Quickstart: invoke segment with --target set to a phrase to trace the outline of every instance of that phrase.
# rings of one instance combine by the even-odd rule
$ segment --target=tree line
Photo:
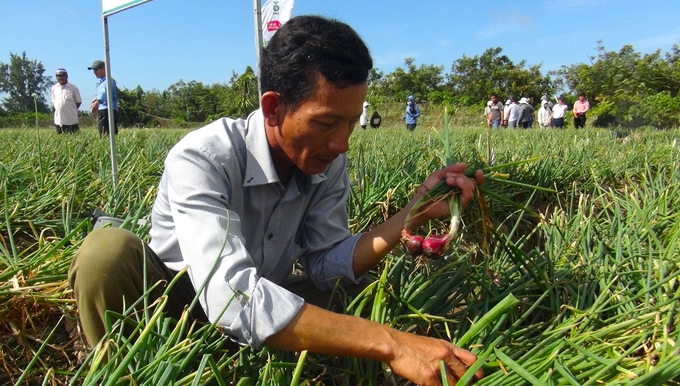
[[[680,122],[680,49],[676,44],[667,54],[658,50],[649,54],[637,53],[631,45],[626,45],[617,51],[607,51],[600,40],[596,48],[597,55],[590,57],[590,63],[563,65],[560,69],[543,73],[540,64],[530,65],[524,60],[515,63],[503,52],[501,47],[489,48],[479,55],[471,56],[465,55],[453,61],[448,73],[443,66],[428,64],[416,65],[414,58],[405,58],[404,65],[387,74],[375,68],[370,71],[368,100],[373,107],[404,101],[407,95],[414,94],[420,103],[455,106],[479,106],[481,112],[490,95],[495,94],[503,99],[513,97],[527,97],[537,101],[541,95],[556,97],[562,94],[570,104],[580,92],[585,93],[591,104],[591,115],[596,126],[632,128],[649,125],[661,128],[676,127]],[[258,106],[257,76],[249,65],[241,75],[234,71],[228,82],[207,85],[201,82],[180,80],[163,91],[154,89],[147,91],[138,86],[133,89],[119,88],[119,104],[121,124],[126,127],[179,126],[207,122],[223,116],[245,117]],[[0,95],[4,96],[0,105],[0,127],[11,118],[34,111],[36,104],[40,113],[49,114],[46,96],[54,82],[51,77],[44,74],[45,70],[41,62],[27,58],[25,51],[22,55],[11,53],[9,63],[0,63]]]

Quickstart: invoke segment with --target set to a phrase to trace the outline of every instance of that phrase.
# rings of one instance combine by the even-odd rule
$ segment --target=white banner
[[[262,7],[262,31],[263,45],[266,46],[273,35],[281,26],[291,18],[293,9],[294,0],[267,0],[265,4]]]
[[[102,0],[102,12],[103,16],[109,16],[113,14],[127,9],[139,5],[152,0]]]

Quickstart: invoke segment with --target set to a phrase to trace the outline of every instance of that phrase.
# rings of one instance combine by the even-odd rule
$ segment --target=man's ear
[[[260,101],[262,110],[266,125],[273,127],[279,126],[283,121],[286,111],[285,104],[279,94],[273,91],[267,91],[262,96]]]

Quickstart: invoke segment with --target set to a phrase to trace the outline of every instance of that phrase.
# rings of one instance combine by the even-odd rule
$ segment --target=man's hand
[[[267,338],[264,345],[275,348],[293,351],[307,350],[311,352],[336,356],[345,356],[374,359],[388,364],[395,373],[419,385],[442,385],[439,363],[444,360],[450,385],[454,384],[477,360],[476,356],[468,351],[454,346],[446,341],[399,331],[383,325],[354,316],[338,314],[305,303],[293,320],[280,331]],[[483,371],[479,370],[475,375],[475,381],[483,377]]]
[[[90,106],[90,111],[93,117],[96,117],[98,113],[99,102],[96,98],[92,100]]]
[[[466,163],[460,163],[451,165],[431,173],[418,189],[415,196],[411,201],[411,204],[423,196],[441,180],[446,180],[447,184],[453,187],[457,187],[461,192],[461,202],[464,207],[474,196],[477,184],[482,184],[484,180],[483,173],[480,169],[476,171],[474,180],[468,177],[463,174],[466,168]],[[450,214],[447,202],[443,201],[430,206],[425,213],[412,221],[409,225],[410,228],[415,229],[430,219],[445,217]]]
[[[394,372],[408,379],[416,384],[425,386],[434,385],[442,385],[441,373],[439,363],[443,360],[446,366],[448,384],[453,385],[463,376],[469,367],[473,365],[478,358],[469,351],[456,347],[446,341],[397,331],[394,331],[395,345],[392,359],[387,362]],[[481,369],[475,373],[474,380],[480,380],[484,375]]]

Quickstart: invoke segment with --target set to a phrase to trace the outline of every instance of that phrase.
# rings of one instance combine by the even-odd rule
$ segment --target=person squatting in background
[[[78,109],[82,102],[81,96],[78,88],[73,84],[68,82],[68,72],[63,68],[59,68],[54,72],[58,82],[51,88],[51,101],[53,106],[54,120],[57,134],[68,133],[74,133],[79,130],[78,117]]]
[[[408,95],[407,102],[406,111],[401,120],[405,120],[406,126],[407,131],[414,131],[416,127],[417,123],[417,119],[420,115],[420,110],[416,103],[413,95]]]

